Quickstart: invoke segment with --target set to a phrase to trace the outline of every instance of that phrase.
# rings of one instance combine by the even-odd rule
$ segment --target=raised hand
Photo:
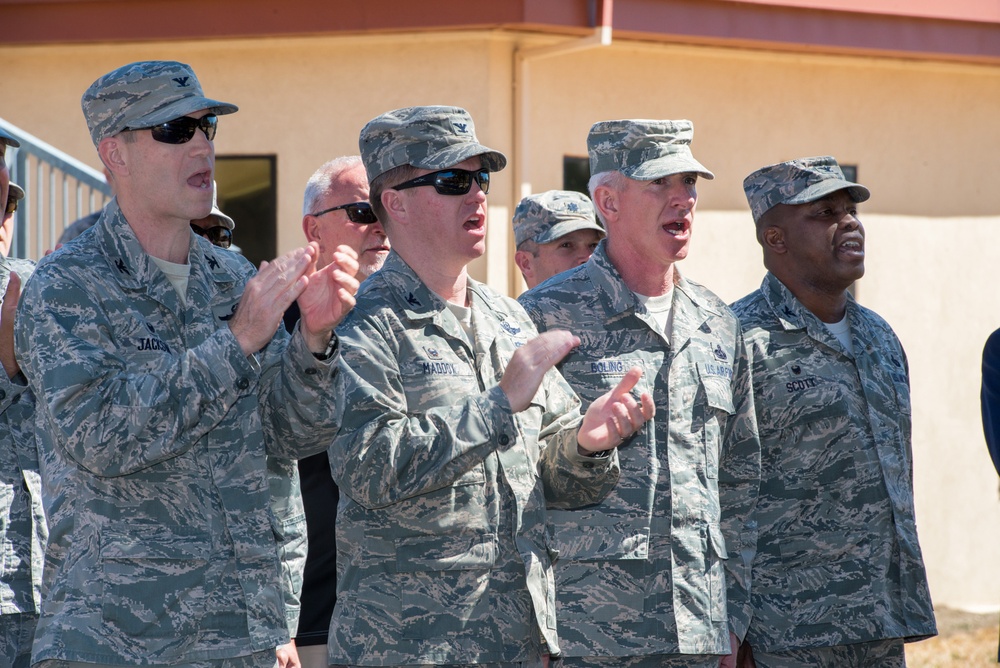
[[[579,344],[579,339],[565,330],[552,330],[542,333],[519,348],[513,355],[499,383],[500,388],[505,392],[511,405],[513,412],[517,413],[527,408],[539,388],[545,373],[566,356],[570,350]]]
[[[355,297],[359,284],[355,277],[359,267],[356,251],[347,246],[341,244],[333,254],[331,262],[321,269],[315,270],[315,259],[307,273],[308,283],[298,298],[298,302],[301,316],[300,327],[309,349],[317,353],[323,352],[330,340],[333,331],[355,304]],[[315,247],[318,254],[318,244],[313,242],[309,245]]]
[[[578,434],[578,443],[582,455],[611,449],[619,445],[636,431],[655,414],[655,406],[649,393],[644,393],[638,402],[630,393],[642,375],[642,368],[632,367],[615,388],[598,398],[589,406]]]
[[[313,244],[290,252],[270,262],[262,262],[257,274],[247,282],[237,310],[228,324],[246,356],[255,353],[267,344],[274,335],[285,311],[307,286],[308,279],[305,275],[310,266],[314,266],[318,251]]]

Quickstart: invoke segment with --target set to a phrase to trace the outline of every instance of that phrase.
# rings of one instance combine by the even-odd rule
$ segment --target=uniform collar
[[[587,263],[587,271],[598,292],[600,298],[609,314],[624,314],[630,312],[640,315],[646,310],[639,302],[633,291],[627,286],[607,254],[607,240],[603,238]],[[717,308],[703,299],[688,281],[682,276],[675,265],[674,269],[675,283],[675,301],[680,295],[698,309],[717,316],[722,314]]]
[[[144,291],[163,300],[173,301],[172,297],[165,296],[175,292],[169,282],[149,255],[141,246],[134,232],[118,206],[117,199],[113,198],[105,208],[97,224],[98,242],[110,266],[108,274],[124,288]],[[227,284],[235,282],[238,278],[219,254],[231,252],[216,247],[192,234],[193,242],[190,247],[188,261],[191,266],[191,285],[203,280],[216,284]]]
[[[808,310],[776,276],[768,272],[763,279],[761,290],[762,296],[785,331],[806,331],[810,337],[842,351],[842,346],[821,320]],[[846,315],[850,325],[851,335],[854,339],[856,351],[865,349],[871,345],[872,337],[861,325],[862,321],[858,312],[860,307],[851,294],[847,293]]]

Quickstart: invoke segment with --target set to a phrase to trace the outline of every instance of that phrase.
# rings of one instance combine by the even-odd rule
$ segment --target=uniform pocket
[[[103,618],[125,635],[142,637],[146,639],[195,637],[204,608],[207,569],[209,561],[207,552],[208,538],[204,536],[109,531],[104,534],[100,555],[104,579]]]
[[[402,629],[403,637],[409,639],[424,639],[446,635],[491,613],[488,596],[491,570],[497,560],[498,548],[496,537],[491,534],[446,536],[418,536],[396,541],[396,569],[399,574]]]

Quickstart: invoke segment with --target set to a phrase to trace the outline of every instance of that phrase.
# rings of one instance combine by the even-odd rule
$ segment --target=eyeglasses
[[[317,212],[308,215],[317,217],[334,211],[344,209],[350,221],[359,224],[368,225],[378,222],[377,217],[368,202],[354,202],[330,208]]]
[[[173,144],[181,144],[186,143],[194,137],[196,130],[200,129],[209,141],[213,140],[216,134],[218,120],[216,115],[208,114],[199,119],[185,116],[146,128],[125,128],[131,130],[151,129],[152,139],[162,143]]]
[[[490,183],[490,172],[486,169],[481,169],[474,171],[454,168],[430,173],[405,182],[395,186],[391,189],[399,190],[428,185],[433,186],[438,194],[449,196],[465,195],[469,192],[473,179],[478,184],[484,194],[488,194]]]
[[[9,192],[7,198],[5,205],[4,211],[4,215],[8,215],[12,214],[16,211],[18,207],[18,203],[19,199],[14,197],[12,192]]]
[[[232,243],[233,234],[231,230],[223,226],[216,226],[209,228],[202,228],[192,223],[191,228],[193,232],[205,238],[214,245],[221,248],[226,249],[230,248]]]

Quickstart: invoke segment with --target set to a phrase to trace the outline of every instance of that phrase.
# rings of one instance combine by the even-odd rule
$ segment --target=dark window
[[[588,188],[588,184],[590,177],[589,158],[585,157],[564,156],[563,163],[563,190],[577,191],[589,195]]]
[[[235,225],[233,241],[241,250],[242,254],[257,267],[263,261],[271,261],[277,254],[277,216],[276,155],[262,156],[220,156],[216,158],[216,178],[219,209],[234,219]]]
[[[841,165],[841,168],[845,176],[846,180],[857,183],[858,165]]]

